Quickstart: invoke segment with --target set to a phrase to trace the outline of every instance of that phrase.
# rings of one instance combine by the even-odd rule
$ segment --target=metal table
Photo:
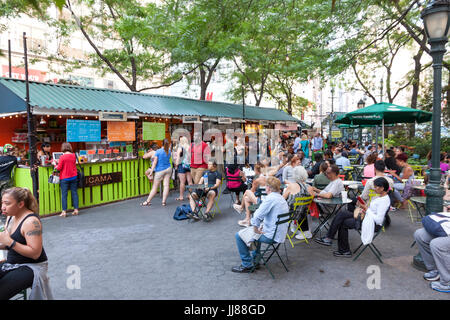
[[[327,226],[328,222],[343,206],[352,202],[349,198],[346,202],[343,202],[341,197],[328,199],[318,197],[313,200],[315,202],[319,205],[319,210],[321,214],[319,217],[320,222],[318,227],[313,231],[312,237],[314,238],[319,231],[324,227],[328,230]]]

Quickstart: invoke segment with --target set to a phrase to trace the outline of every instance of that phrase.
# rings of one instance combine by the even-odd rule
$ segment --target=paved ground
[[[422,277],[422,273],[411,266],[412,257],[417,253],[417,247],[410,248],[413,233],[420,225],[411,222],[406,211],[393,214],[391,227],[374,241],[384,256],[384,264],[380,264],[368,249],[355,263],[350,259],[336,258],[332,255],[335,245],[331,248],[321,246],[313,242],[288,248],[288,265],[290,272],[286,272],[277,260],[270,261],[276,278],[274,281],[264,268],[253,274],[236,274],[231,272],[231,267],[240,263],[234,238],[235,232],[240,229],[236,222],[241,218],[229,205],[229,195],[224,195],[220,205],[222,213],[209,223],[199,222],[175,221],[172,217],[178,202],[172,192],[167,207],[161,207],[160,198],[155,198],[151,207],[139,207],[142,198],[82,210],[79,216],[63,218],[56,216],[43,219],[45,249],[49,258],[49,274],[54,295],[58,299],[221,299],[228,300],[269,299],[449,299],[450,295],[433,291]],[[380,289],[369,289],[367,283],[374,274],[372,270],[379,270]],[[352,230],[350,237],[353,250],[359,243],[357,233]]]

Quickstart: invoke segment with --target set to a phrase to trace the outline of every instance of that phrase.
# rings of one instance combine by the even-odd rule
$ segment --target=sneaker
[[[428,281],[436,281],[440,279],[440,276],[438,270],[433,270],[428,272],[423,275],[424,279]]]
[[[399,210],[395,207],[391,206],[390,209],[390,211],[396,211]]]
[[[232,268],[232,272],[239,273],[251,273],[253,271],[253,267],[247,267],[249,268],[244,267],[241,265],[237,266]]]
[[[442,284],[438,281],[434,281],[433,283],[432,281],[430,285],[432,289],[437,291],[439,292],[450,293],[450,285],[444,285]]]
[[[238,224],[243,227],[249,227],[250,225],[250,223],[245,220],[242,220],[238,221]]]
[[[293,222],[290,227],[290,229],[291,233],[292,233],[296,232],[297,228],[297,224],[296,226]]]
[[[241,206],[236,204],[233,204],[233,208],[240,214],[242,214],[243,210]]]
[[[296,235],[295,238],[300,240],[304,240],[306,236],[306,239],[311,239],[312,237],[312,235],[310,231],[305,231],[304,234],[304,236],[301,232]]]
[[[194,220],[200,220],[200,218],[197,213],[192,213],[191,215]]]
[[[315,242],[322,245],[326,246],[330,246],[332,245],[332,241],[330,239],[326,238],[318,238],[314,239]]]
[[[352,253],[349,251],[346,252],[334,251],[333,254],[335,257],[341,257],[350,258],[352,257]]]
[[[212,216],[211,213],[204,213],[203,216],[203,221],[208,222],[210,222],[212,220]]]

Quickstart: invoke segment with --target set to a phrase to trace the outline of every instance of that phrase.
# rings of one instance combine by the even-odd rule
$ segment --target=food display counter
[[[145,195],[149,193],[151,188],[151,184],[145,175],[145,171],[150,165],[150,161],[139,158],[112,161],[103,161],[95,163],[82,163],[77,166],[83,171],[85,178],[85,188],[78,188],[79,208],[89,207],[137,197]],[[59,184],[54,184],[48,183],[48,179],[54,170],[54,166],[42,166],[38,168],[39,192],[39,203],[40,215],[44,216],[58,213],[62,211],[61,196],[61,190]],[[15,170],[14,181],[16,186],[32,188],[32,183],[29,168],[21,166]],[[72,207],[70,191],[68,197],[68,209]]]

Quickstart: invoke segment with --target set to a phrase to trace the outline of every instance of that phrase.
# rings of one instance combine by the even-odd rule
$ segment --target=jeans
[[[72,202],[74,209],[78,209],[78,203],[77,184],[77,179],[75,179],[71,181],[61,180],[60,183],[61,188],[62,208],[63,211],[67,211],[67,199],[68,191],[70,188],[72,198]]]
[[[250,256],[250,251],[246,244],[245,243],[240,237],[238,231],[235,235],[238,249],[240,257],[242,261],[242,266],[246,268],[250,268],[253,267],[253,262],[256,257],[259,253],[260,251],[261,243],[264,243],[271,244],[275,242],[271,241],[273,240],[268,238],[263,235],[256,241],[257,249],[258,250],[253,251],[251,255]]]

